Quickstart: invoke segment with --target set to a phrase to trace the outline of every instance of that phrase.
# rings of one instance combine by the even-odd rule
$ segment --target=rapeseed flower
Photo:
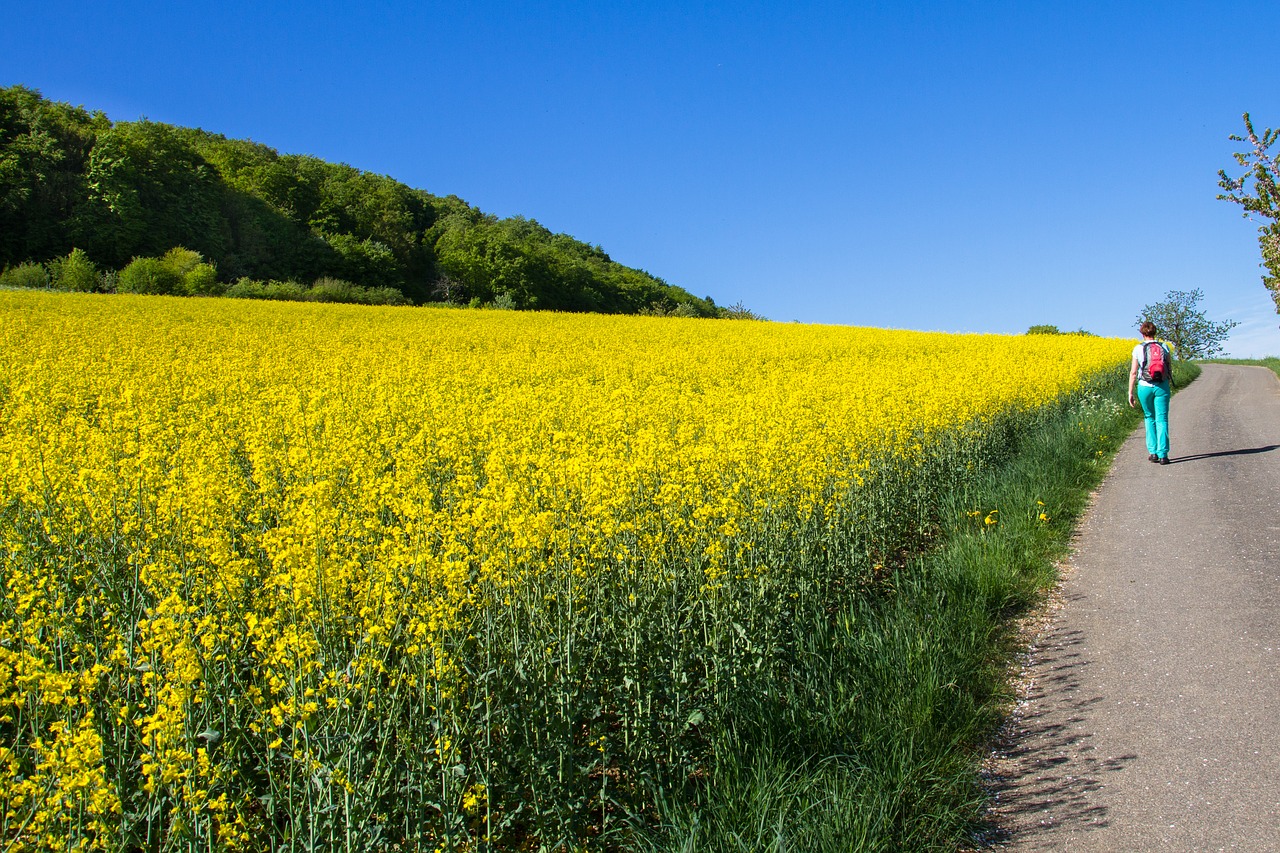
[[[783,666],[786,627],[885,576],[895,555],[927,539],[940,494],[999,459],[1005,436],[1126,362],[1128,343],[1075,336],[965,336],[836,327],[686,320],[1,292],[0,305],[0,546],[5,585],[0,601],[0,807],[19,847],[110,848],[123,821],[153,821],[157,837],[214,839],[232,849],[253,847],[290,820],[375,833],[323,842],[381,844],[394,831],[407,846],[453,845],[483,811],[488,834],[531,796],[555,804],[573,784],[582,798],[635,796],[646,774],[697,772],[697,732],[728,698]],[[1042,361],[1059,367],[1029,382],[1023,365]],[[989,528],[998,515],[974,511]]]

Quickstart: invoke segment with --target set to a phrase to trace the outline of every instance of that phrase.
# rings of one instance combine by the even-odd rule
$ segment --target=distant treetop
[[[1059,335],[1063,334],[1087,336],[1096,336],[1082,328],[1072,332],[1063,332],[1055,325],[1049,325],[1032,325],[1026,332],[1027,335],[1047,334]]]

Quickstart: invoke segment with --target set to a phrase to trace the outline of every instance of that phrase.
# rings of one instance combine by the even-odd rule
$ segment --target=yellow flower
[[[173,828],[241,850],[262,841],[262,808],[229,744],[266,746],[272,779],[303,779],[307,803],[325,801],[315,779],[342,793],[369,783],[344,777],[341,750],[430,731],[413,748],[447,800],[468,813],[488,808],[488,792],[474,777],[494,730],[481,724],[485,672],[523,671],[573,681],[572,663],[585,658],[571,627],[599,620],[618,634],[649,629],[654,645],[673,632],[642,627],[648,615],[682,608],[670,624],[705,625],[730,673],[757,639],[749,618],[760,601],[811,602],[817,589],[853,589],[884,572],[884,554],[910,552],[920,541],[848,542],[889,528],[920,531],[935,467],[980,476],[1007,426],[1034,423],[1036,412],[1127,363],[1128,342],[1073,336],[966,336],[825,326],[415,308],[405,309],[0,291],[0,558],[7,582],[0,631],[0,704],[13,737],[0,748],[0,812],[58,848],[89,848],[119,836],[120,807],[107,768],[139,766],[148,806]],[[1022,367],[1038,360],[1055,364],[1053,375],[1028,384]],[[624,734],[591,745],[610,759],[628,743]],[[637,692],[628,725],[654,706]],[[969,516],[991,529],[999,515],[976,509]]]

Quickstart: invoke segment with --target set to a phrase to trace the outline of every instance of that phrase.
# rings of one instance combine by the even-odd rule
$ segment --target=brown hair
[[[1158,333],[1157,327],[1150,321],[1145,321],[1138,327],[1141,334],[1146,337],[1154,338]]]

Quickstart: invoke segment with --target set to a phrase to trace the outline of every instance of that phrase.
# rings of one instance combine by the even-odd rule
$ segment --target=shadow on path
[[[976,835],[987,845],[998,845],[1014,838],[1033,839],[1056,827],[1085,831],[1109,826],[1108,808],[1093,797],[1104,785],[1106,775],[1124,768],[1138,757],[1133,754],[1110,756],[1098,753],[1092,737],[1091,712],[1105,697],[1084,687],[1084,671],[1091,665],[1082,647],[1083,633],[1058,623],[1030,649],[1028,664],[1034,675],[1011,718],[1006,724],[995,745],[996,761],[988,765],[983,785],[996,802],[990,816],[994,819]],[[1052,704],[1043,700],[1049,695],[1056,697]],[[1006,795],[1016,792],[1017,796],[1010,802]]]
[[[1262,447],[1205,453],[1169,459],[1169,464],[1173,464],[1210,458],[1258,454],[1269,452],[1280,449],[1280,445],[1273,444]]]

